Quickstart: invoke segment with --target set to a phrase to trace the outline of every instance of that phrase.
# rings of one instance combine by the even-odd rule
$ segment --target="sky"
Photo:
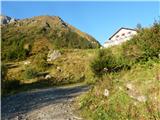
[[[91,35],[95,38],[103,45],[106,40],[120,28],[122,27],[135,28],[137,24],[141,24],[143,28],[144,27],[148,27],[152,25],[155,20],[160,20],[160,1],[153,1],[155,2],[147,1],[139,2],[134,1],[134,2],[125,1],[121,2],[115,1],[109,2],[105,1],[101,2],[96,1],[88,2],[81,1],[77,2],[73,1],[53,1],[47,2],[43,1],[39,2],[41,1],[29,1],[27,2],[23,1],[19,2],[13,1],[3,1],[1,4],[1,14],[20,19],[29,18],[34,16],[47,15],[55,16],[59,16],[66,22],[74,26],[82,31],[87,33]]]

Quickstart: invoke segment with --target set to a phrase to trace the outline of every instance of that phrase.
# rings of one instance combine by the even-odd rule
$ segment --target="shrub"
[[[158,56],[160,52],[160,23],[156,22],[155,22],[153,26],[151,28],[147,28],[139,30],[137,35],[133,37],[130,41],[126,42],[123,46],[123,53],[124,57],[126,57],[128,59],[134,61],[132,62],[147,61],[150,59],[158,58]]]
[[[99,50],[97,57],[92,61],[90,67],[91,65],[91,69],[95,75],[100,76],[107,72],[109,73],[112,72],[116,72],[124,68],[128,68],[129,66],[129,64],[128,64],[126,59],[124,57],[120,56],[116,57],[118,56],[116,56],[112,53],[111,49],[103,49]]]
[[[20,39],[17,40],[13,39],[14,43],[13,41],[11,45],[7,45],[9,47],[4,51],[2,53],[2,60],[13,60],[17,59],[21,60],[26,58],[27,57],[29,53],[31,48],[27,49],[24,48],[24,40]],[[3,40],[2,42],[2,45],[3,47],[6,46],[6,44]],[[3,49],[5,49],[4,47]]]
[[[69,48],[83,49],[92,48],[96,48],[100,46],[99,43],[95,42],[96,43],[93,43],[89,41],[85,38],[81,36],[75,32],[70,30],[69,29],[66,33],[66,31],[62,31],[62,32],[57,31],[56,34],[50,33],[50,34],[49,38],[51,39],[55,38],[54,39],[53,43],[55,48],[58,49],[63,48],[67,48],[71,49]],[[97,41],[93,38],[90,38],[94,41]]]
[[[144,61],[143,62],[153,59],[158,58],[160,53],[160,23],[155,23],[151,28],[139,29],[138,34],[135,36],[129,41],[128,41],[122,45],[122,53],[121,51],[115,52],[117,53],[111,51],[119,50],[118,47],[112,47],[108,49],[105,49],[99,50],[97,57],[91,62],[91,68],[94,74],[100,76],[104,74],[102,73],[109,72],[116,72],[121,70],[125,68],[130,68],[130,66],[136,63],[140,62]]]
[[[24,73],[24,77],[28,79],[31,79],[37,76],[38,72],[34,69],[30,67],[27,67]]]
[[[47,60],[45,59],[47,59],[47,55],[44,53],[40,53],[42,54],[37,54],[34,59],[33,61],[34,67],[37,71],[43,71],[41,72],[45,71],[48,66]]]

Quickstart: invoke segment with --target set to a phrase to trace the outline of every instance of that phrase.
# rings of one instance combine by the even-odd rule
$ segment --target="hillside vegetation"
[[[29,18],[21,20],[17,20],[13,22],[7,23],[5,25],[1,25],[2,41],[1,40],[2,50],[1,58],[2,60],[2,95],[5,95],[23,91],[28,90],[45,87],[61,85],[75,83],[84,82],[87,77],[89,67],[85,67],[89,64],[90,59],[94,54],[94,50],[90,49],[95,49],[100,47],[99,42],[89,35],[66,23],[60,17],[56,16],[36,16],[38,17]],[[50,61],[48,57],[51,52],[52,60]]]
[[[105,49],[99,50],[93,61],[91,62],[90,66],[96,80],[93,88],[86,94],[82,96],[78,99],[78,104],[79,108],[82,112],[83,117],[88,120],[159,120],[160,118],[160,57],[160,23],[155,22],[152,27],[148,28],[143,28],[138,30],[138,34],[129,41],[119,46],[116,46]]]
[[[61,54],[61,55],[53,61],[47,62],[47,55],[43,53],[40,53],[34,56],[30,57],[25,60],[4,62],[2,64],[2,95],[6,95],[23,91],[40,88],[55,86],[71,84],[76,83],[93,83],[94,81],[92,73],[90,68],[89,65],[95,55],[97,50],[95,49],[60,49],[62,50],[58,50]],[[28,61],[28,64],[24,64],[27,63]],[[48,78],[46,77],[49,76]]]
[[[93,48],[98,48],[100,45],[95,39],[66,23],[58,17],[42,16],[34,17],[30,19],[26,19],[22,20],[2,26],[2,69],[1,73],[2,77],[2,95],[6,95],[13,94],[18,92],[40,88],[77,83],[93,84],[89,92],[79,97],[76,104],[83,117],[88,120],[160,120],[160,42],[160,23],[155,22],[152,27],[138,29],[138,34],[128,41],[119,46],[115,46],[105,49],[90,49]]]
[[[37,54],[37,53],[47,51],[51,49],[60,49],[65,48],[69,49],[73,48],[77,49],[98,48],[100,45],[94,38],[87,34],[79,30],[63,21],[60,17],[54,16],[37,16],[39,17],[35,17],[28,19],[19,20],[15,22],[5,25],[2,26],[2,60],[13,60],[17,59],[21,60],[26,58],[29,56]]]

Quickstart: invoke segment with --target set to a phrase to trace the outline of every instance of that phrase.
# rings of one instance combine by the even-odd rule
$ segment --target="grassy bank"
[[[111,73],[103,76],[87,94],[82,96],[81,97],[79,101],[79,107],[82,111],[82,115],[88,120],[121,120],[127,119],[134,120],[141,119],[146,120],[150,119],[152,120],[156,120],[160,119],[160,100],[159,102],[160,96],[160,79],[159,75],[160,69],[160,63],[157,63],[150,61],[145,65],[136,65],[130,70],[125,71],[127,70],[122,71],[119,73]],[[139,101],[138,98],[140,96],[145,96],[146,100],[147,101]],[[109,96],[104,96],[104,92],[106,88],[109,92]],[[132,86],[134,90],[129,90],[128,86],[126,85],[130,85]]]
[[[85,83],[93,83],[92,79],[92,73],[89,64],[93,58],[97,51],[96,49],[89,49],[85,50],[79,49],[62,49],[58,51],[61,53],[61,56],[54,60],[50,62],[47,62],[46,59],[47,56],[44,54],[39,53],[39,54],[32,56],[28,58],[24,61],[2,61],[2,70],[3,74],[2,79],[2,95],[12,94],[15,93],[23,91],[29,90],[54,86],[66,85],[71,84],[84,82]],[[44,78],[48,75],[52,76],[50,77],[52,78]],[[30,63],[26,65],[25,62],[30,62]]]
[[[144,28],[138,29],[138,34],[128,41],[121,45],[112,47],[105,49],[100,50],[93,60],[90,64],[90,67],[94,75],[95,80],[95,84],[91,90],[86,94],[82,96],[77,100],[78,102],[79,108],[82,112],[83,117],[89,120],[159,120],[160,118],[160,57],[160,23],[155,23],[152,27],[148,28]]]

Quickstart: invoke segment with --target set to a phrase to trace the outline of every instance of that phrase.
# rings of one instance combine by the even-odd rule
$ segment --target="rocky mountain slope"
[[[30,54],[35,54],[41,51],[47,51],[51,49],[70,48],[84,49],[89,48],[96,48],[100,46],[99,42],[89,35],[68,24],[61,19],[60,17],[56,16],[36,16],[36,17],[19,20],[15,22],[2,26],[2,59],[8,58],[9,59],[15,59],[24,57]],[[9,22],[5,22],[3,23],[7,23]]]
[[[2,15],[0,15],[0,21],[1,19],[0,24],[3,25],[11,23],[18,21],[18,19],[15,19],[8,16]]]

